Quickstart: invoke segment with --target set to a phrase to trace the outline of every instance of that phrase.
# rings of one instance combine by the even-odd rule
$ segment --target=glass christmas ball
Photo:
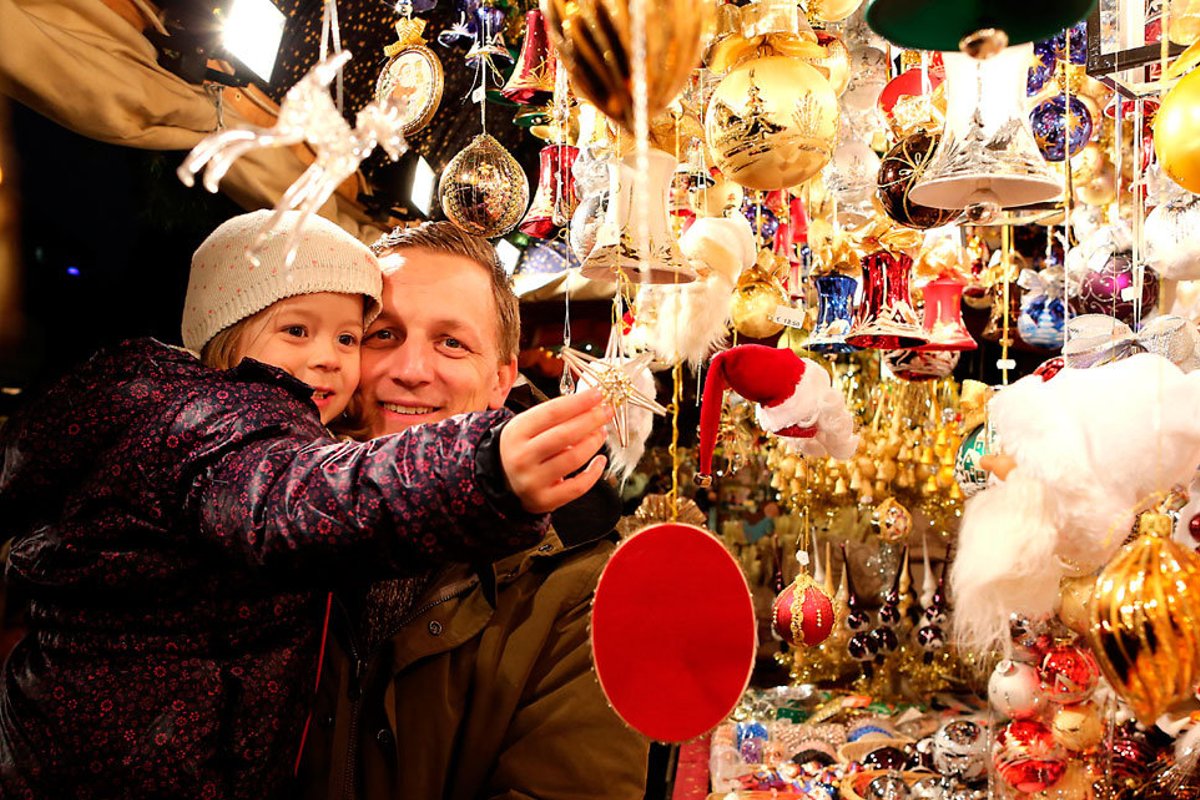
[[[495,138],[486,133],[477,135],[467,147],[453,157],[442,172],[438,189],[440,202],[447,219],[466,232],[489,238],[502,236],[516,227],[524,215],[529,201],[529,186],[522,167]]]
[[[968,720],[955,720],[944,724],[934,736],[933,758],[934,766],[942,775],[968,782],[972,781],[984,775],[987,769],[986,758],[987,736],[982,726]]]
[[[1126,299],[1124,291],[1134,285],[1134,271],[1130,253],[1113,254],[1100,269],[1089,269],[1083,274],[1078,295],[1074,300],[1081,313],[1092,313],[1114,316],[1132,327],[1135,320],[1133,297]],[[1158,276],[1150,269],[1145,269],[1141,295],[1143,315],[1154,309],[1158,297]]]
[[[899,644],[896,633],[890,627],[880,627],[872,630],[869,634],[874,645],[874,649],[879,653],[892,653],[898,648]]]
[[[827,79],[812,66],[797,59],[783,56],[766,56],[743,62],[730,71],[716,87],[706,114],[705,127],[707,142],[717,165],[727,177],[748,188],[770,191],[794,186],[817,174],[831,159],[838,126],[837,97]]]
[[[960,360],[960,351],[922,351],[915,349],[886,350],[883,355],[883,361],[895,377],[912,382],[935,380],[946,377],[952,373]]]
[[[874,779],[868,784],[863,800],[910,800],[911,794],[909,787],[902,777],[895,775],[884,775]]]
[[[943,631],[939,626],[933,625],[926,625],[917,630],[917,636],[918,644],[925,650],[929,652],[934,652],[942,650],[945,646],[945,639]]]
[[[826,170],[825,179],[827,187],[840,203],[853,204],[867,200],[874,189],[881,164],[880,158],[866,143],[859,140],[852,140],[839,145],[833,152],[832,160]]]
[[[947,795],[947,790],[946,785],[942,779],[938,777],[929,777],[918,780],[911,788],[910,796],[912,800],[945,800]]]
[[[1043,656],[1039,670],[1042,690],[1047,699],[1058,704],[1069,704],[1081,702],[1090,696],[1095,689],[1100,677],[1100,671],[1097,661],[1088,648],[1072,645],[1051,647]]]
[[[1099,745],[1104,736],[1104,724],[1097,706],[1090,702],[1061,706],[1052,719],[1051,728],[1055,741],[1066,749],[1077,752],[1085,751]]]
[[[901,770],[907,767],[910,760],[909,755],[897,747],[885,746],[876,749],[863,756],[859,761],[863,766],[871,769],[888,770]]]
[[[989,474],[979,467],[979,460],[990,452],[989,436],[985,425],[980,425],[965,436],[956,455],[954,471],[955,478],[964,497],[969,498],[986,488]]]
[[[1006,725],[997,736],[993,753],[993,762],[998,775],[1008,784],[1019,791],[1029,793],[1044,791],[1059,781],[1066,769],[1066,755],[1055,741],[1050,730],[1040,722],[1033,720],[1014,720]]]
[[[919,131],[902,139],[886,153],[880,162],[877,178],[877,195],[886,214],[897,223],[911,228],[924,229],[946,225],[958,217],[959,211],[929,207],[913,203],[909,196],[912,189],[931,159],[936,149],[940,135]]]
[[[999,662],[994,669],[988,683],[988,697],[992,707],[1002,714],[1012,719],[1025,719],[1037,716],[1042,708],[1043,700],[1038,670],[1030,665],[1006,659]]]
[[[1063,161],[1067,156],[1068,141],[1070,155],[1074,156],[1082,150],[1091,138],[1093,127],[1091,115],[1085,104],[1075,96],[1071,96],[1069,104],[1065,95],[1059,94],[1040,103],[1030,113],[1030,123],[1039,149],[1046,160],[1053,162]],[[1069,125],[1066,111],[1070,107]]]

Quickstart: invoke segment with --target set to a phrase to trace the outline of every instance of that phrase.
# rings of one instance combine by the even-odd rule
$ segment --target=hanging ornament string
[[[1009,361],[1010,329],[1010,288],[1011,282],[1007,279],[1010,274],[1012,251],[1012,235],[1011,226],[1006,224],[1002,229],[1002,262],[1003,266],[1002,309],[1001,367],[1002,379],[1002,384],[1007,386],[1009,382]]]
[[[644,262],[649,254],[650,222],[645,210],[650,207],[649,163],[649,124],[647,64],[646,0],[630,0],[633,99],[634,103],[635,169],[634,186],[635,207],[641,211],[635,215],[635,243],[639,258],[639,283],[647,282],[649,278],[649,265]]]
[[[334,55],[340,54],[342,49],[336,0],[326,0],[323,6],[322,15],[322,31],[319,52],[319,61],[325,61],[329,54],[331,43]],[[338,111],[344,114],[343,68],[339,67],[336,74],[335,93],[335,100]]]

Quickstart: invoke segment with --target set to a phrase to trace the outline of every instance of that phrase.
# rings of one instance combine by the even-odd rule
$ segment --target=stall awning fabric
[[[213,99],[199,86],[191,85],[156,64],[156,49],[128,18],[99,0],[0,0],[0,90],[59,124],[89,138],[124,146],[157,150],[188,150],[217,127],[217,111]],[[271,207],[312,160],[304,148],[254,150],[237,161],[220,184],[223,192],[247,209]],[[381,231],[353,201],[354,186],[345,186],[320,211],[366,242],[376,239]],[[272,124],[271,102],[255,104],[241,90],[226,89],[223,115],[226,126]]]

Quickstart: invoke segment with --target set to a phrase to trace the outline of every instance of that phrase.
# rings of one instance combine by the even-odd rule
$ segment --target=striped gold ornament
[[[1139,519],[1138,537],[1120,551],[1097,578],[1090,608],[1089,641],[1108,681],[1131,707],[1139,721],[1149,726],[1174,703],[1190,697],[1198,679],[1197,666],[1200,661],[1200,556],[1171,539],[1172,518],[1160,513],[1145,513]]]

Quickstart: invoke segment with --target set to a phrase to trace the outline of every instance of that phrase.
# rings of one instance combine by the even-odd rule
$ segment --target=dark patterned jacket
[[[5,663],[0,691],[0,798],[265,798],[279,795],[298,756],[316,680],[329,585],[350,576],[366,579],[419,572],[445,561],[485,561],[532,546],[546,532],[546,519],[525,514],[476,464],[494,458],[503,411],[461,416],[419,430],[362,443],[337,443],[324,430],[305,384],[252,360],[224,373],[205,368],[189,353],[151,340],[136,340],[101,352],[0,430],[0,537],[15,536],[7,576],[31,598],[30,630]]]

